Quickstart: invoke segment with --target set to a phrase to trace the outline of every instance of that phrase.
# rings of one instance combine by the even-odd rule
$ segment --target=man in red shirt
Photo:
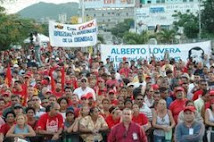
[[[125,62],[125,64],[124,68],[120,69],[119,73],[123,76],[125,77],[123,78],[128,78],[129,74],[131,71],[131,69],[129,67],[129,63],[127,62]]]
[[[15,113],[12,111],[8,111],[10,112],[7,112],[5,116],[6,122],[6,123],[1,126],[0,131],[0,142],[3,142],[4,138],[4,137],[12,126],[14,125],[15,121]]]
[[[187,100],[188,99],[184,98],[184,89],[181,87],[177,87],[175,89],[175,93],[176,99],[175,101],[171,103],[169,108],[171,111],[174,119],[177,124],[177,122],[178,116],[181,111],[185,108],[185,105]]]
[[[61,114],[59,113],[60,107],[61,106],[57,103],[52,102],[50,105],[50,111],[42,115],[39,120],[38,123],[37,129],[39,134],[51,136],[52,137],[47,137],[45,138],[52,141],[50,142],[55,142],[59,140],[60,134],[62,133],[63,127],[63,118]]]
[[[202,96],[203,90],[207,90],[208,84],[206,80],[201,80],[199,83],[199,88],[200,86],[199,90],[196,91],[193,96],[193,101],[197,100],[198,99],[201,94]]]
[[[108,138],[108,142],[147,142],[147,137],[143,129],[137,124],[133,122],[132,121],[132,112],[129,108],[125,108],[123,111],[122,116],[122,122],[118,124],[114,127],[112,129],[110,133]]]

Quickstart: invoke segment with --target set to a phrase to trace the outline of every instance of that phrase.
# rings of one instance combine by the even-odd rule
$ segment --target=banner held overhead
[[[205,54],[209,56],[210,56],[211,52],[211,41],[205,41],[207,42],[192,43],[188,44],[184,44],[164,45],[101,45],[101,58],[104,63],[108,57],[110,61],[114,61],[114,62],[116,69],[121,61],[122,63],[123,57],[126,57],[128,62],[129,61],[133,60],[137,61],[139,59],[145,60],[149,60],[154,54],[155,59],[158,60],[163,60],[164,58],[165,53],[168,52],[171,59],[172,58],[173,58],[178,61],[180,58],[184,61],[188,60],[191,57],[194,61],[198,62],[202,60],[202,59]]]
[[[49,34],[50,42],[51,46],[64,47],[82,47],[93,46],[97,44],[97,36],[98,32],[97,23],[95,19],[88,22],[80,24],[75,25],[63,24],[52,21],[49,21]]]

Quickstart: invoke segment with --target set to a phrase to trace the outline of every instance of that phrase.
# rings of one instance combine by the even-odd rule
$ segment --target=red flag
[[[11,87],[12,81],[12,75],[10,66],[9,63],[6,71],[6,75],[5,82],[9,87]]]
[[[62,92],[64,91],[65,81],[65,70],[64,65],[61,70],[61,80]]]

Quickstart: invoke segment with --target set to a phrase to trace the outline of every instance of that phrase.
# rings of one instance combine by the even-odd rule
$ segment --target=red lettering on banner
[[[94,21],[91,22],[85,25],[79,27],[79,30],[83,30],[87,28],[89,28],[93,26],[94,26]]]

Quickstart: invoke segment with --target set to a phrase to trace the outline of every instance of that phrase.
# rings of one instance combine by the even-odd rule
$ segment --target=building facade
[[[168,3],[172,4],[175,3],[181,3],[186,2],[184,3],[193,2],[198,2],[198,0],[140,0],[141,4],[159,4],[163,3],[161,4]]]

